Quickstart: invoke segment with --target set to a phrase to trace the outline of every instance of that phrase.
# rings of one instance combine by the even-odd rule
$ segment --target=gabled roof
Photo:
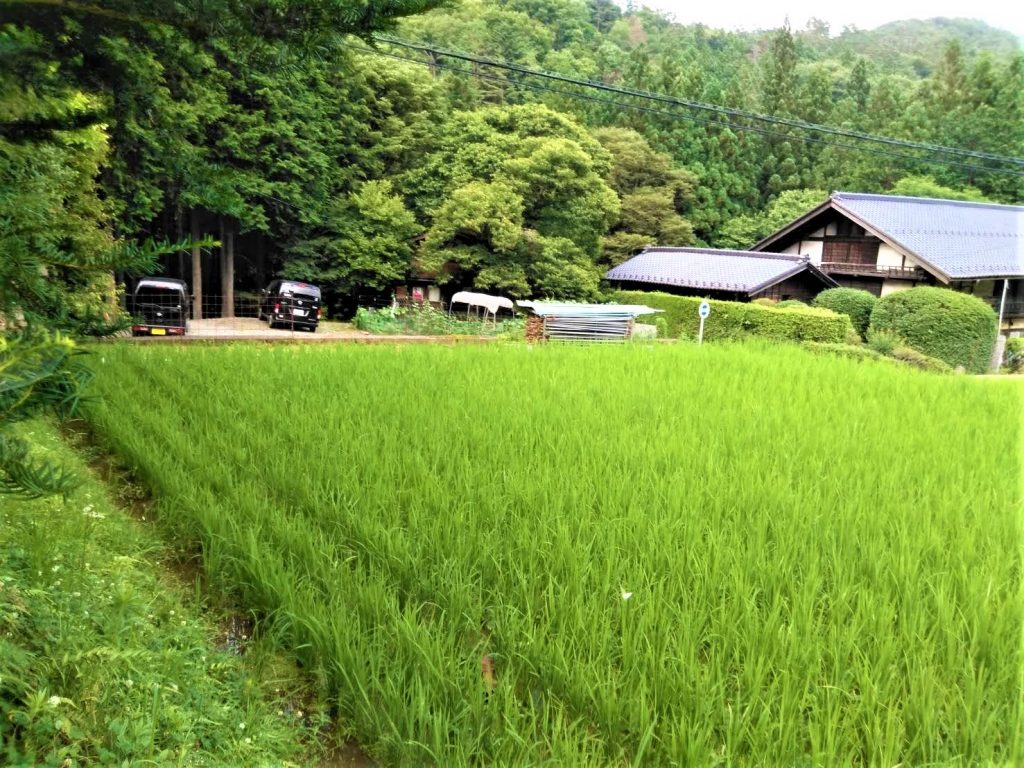
[[[836,192],[825,203],[753,246],[752,250],[762,251],[776,245],[830,209],[850,219],[903,254],[911,257],[946,282],[951,280],[1024,276],[1024,207],[1018,206],[884,195]]]
[[[650,247],[606,273],[606,278],[614,281],[637,282],[697,289],[728,291],[753,295],[805,270],[817,276],[828,288],[838,284],[817,269],[806,257],[784,254],[693,248]]]

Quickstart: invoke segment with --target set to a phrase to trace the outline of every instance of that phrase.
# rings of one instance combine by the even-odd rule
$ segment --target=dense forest
[[[744,247],[838,189],[1019,202],[1024,196],[1022,167],[980,155],[951,157],[919,146],[942,145],[1001,156],[1024,157],[1024,58],[1013,37],[973,22],[916,22],[832,36],[824,23],[752,34],[678,25],[658,14],[601,0],[466,0],[432,10],[433,0],[359,4],[347,0],[179,3],[103,1],[92,4],[5,2],[0,47],[0,312],[49,317],[78,330],[103,329],[117,310],[109,269],[130,266],[201,281],[206,294],[221,294],[220,263],[234,263],[234,285],[253,290],[273,275],[313,280],[326,288],[334,312],[349,311],[358,297],[384,293],[413,274],[435,274],[440,282],[522,296],[598,299],[603,271],[647,243]],[[528,74],[527,68],[592,81],[613,91]],[[886,145],[849,137],[852,131],[918,142]],[[842,136],[808,130],[803,122],[839,127]],[[395,39],[428,44],[426,51],[393,43]],[[717,112],[686,105],[695,102],[725,107]]]

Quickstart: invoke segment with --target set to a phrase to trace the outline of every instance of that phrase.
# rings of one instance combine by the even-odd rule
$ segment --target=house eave
[[[781,240],[827,211],[833,210],[859,225],[868,232],[900,253],[913,259],[940,281],[947,284],[955,278],[894,238],[879,229],[830,197],[829,199],[808,213],[754,245],[751,250],[762,251]]]

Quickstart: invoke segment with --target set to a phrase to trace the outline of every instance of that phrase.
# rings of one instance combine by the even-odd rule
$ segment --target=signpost
[[[698,312],[700,320],[698,343],[702,345],[705,321],[710,313],[710,304],[706,301],[701,301]]]

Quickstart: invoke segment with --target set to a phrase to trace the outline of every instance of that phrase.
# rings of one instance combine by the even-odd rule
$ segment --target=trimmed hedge
[[[825,290],[814,299],[813,306],[831,310],[850,317],[854,327],[862,338],[866,337],[872,311],[878,300],[874,295],[864,290],[840,287]]]
[[[962,366],[972,373],[982,373],[988,370],[995,342],[997,315],[991,307],[979,298],[945,288],[929,287],[917,287],[888,295],[878,300],[871,315],[870,329],[895,333],[909,346],[930,357],[938,358],[953,367]]]
[[[805,308],[809,306],[807,303],[796,299],[789,299],[778,302],[775,307],[780,309],[785,308]]]
[[[808,308],[781,309],[754,304],[714,300],[708,300],[711,307],[711,314],[706,321],[704,337],[708,340],[736,339],[751,336],[783,341],[811,341],[841,343],[857,339],[857,335],[848,317],[824,309]],[[664,311],[658,316],[664,318],[668,326],[669,337],[697,338],[699,324],[698,308],[703,299],[699,297],[686,297],[657,292],[620,291],[613,294],[613,300],[627,304],[643,304]]]

